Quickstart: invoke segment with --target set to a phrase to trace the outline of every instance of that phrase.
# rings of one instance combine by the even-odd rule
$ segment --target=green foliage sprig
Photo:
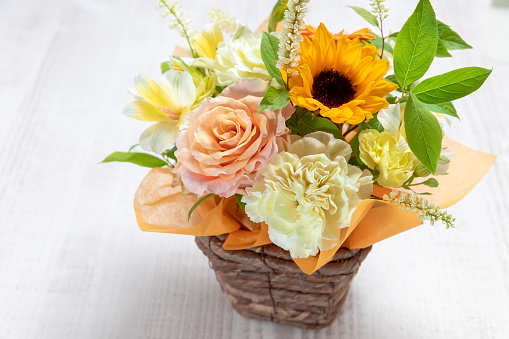
[[[452,116],[458,117],[455,109],[451,102],[472,93],[482,85],[492,71],[478,67],[468,67],[455,70],[425,80],[415,86],[414,83],[422,78],[429,68],[436,55],[436,51],[443,45],[446,49],[460,49],[471,48],[450,27],[436,20],[435,13],[429,0],[420,0],[414,12],[397,35],[396,44],[394,50],[394,64],[395,78],[401,89],[402,95],[399,101],[408,100],[405,110],[404,119],[409,147],[418,159],[434,174],[440,155],[442,135],[442,131],[437,119],[430,110]]]

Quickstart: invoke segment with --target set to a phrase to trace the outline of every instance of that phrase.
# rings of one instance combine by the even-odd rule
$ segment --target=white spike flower
[[[284,70],[291,77],[298,75],[298,71],[292,71],[292,68],[297,67],[300,59],[299,55],[300,49],[300,44],[303,40],[300,30],[305,28],[303,18],[307,12],[306,5],[310,0],[289,0],[287,6],[288,7],[284,14],[283,29],[280,33],[279,38],[279,46],[277,66],[279,70]]]
[[[211,8],[209,12],[209,16],[212,22],[217,25],[225,32],[231,36],[234,36],[238,29],[240,25],[239,21],[233,16],[229,14],[218,8]]]

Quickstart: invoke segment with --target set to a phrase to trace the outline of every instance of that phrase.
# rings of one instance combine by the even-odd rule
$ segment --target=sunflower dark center
[[[354,99],[355,91],[349,79],[345,76],[334,70],[324,70],[314,77],[312,89],[313,97],[320,102],[329,108],[338,107]]]

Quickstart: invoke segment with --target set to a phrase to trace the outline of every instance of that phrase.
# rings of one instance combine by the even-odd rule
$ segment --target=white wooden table
[[[509,215],[507,197],[509,186],[509,128],[508,98],[509,56],[507,45],[508,9],[493,10],[490,0],[463,0],[433,1],[438,18],[455,28],[476,50],[452,52],[455,58],[436,60],[428,74],[433,75],[458,67],[474,65],[495,69],[480,92],[455,103],[463,122],[455,122],[448,135],[468,146],[499,155],[499,159],[480,185],[450,211],[458,218],[456,230],[426,225],[378,244],[363,265],[337,320],[328,328],[318,331],[307,331],[241,318],[224,298],[207,261],[194,244],[192,237],[144,233],[137,228],[132,207],[133,192],[148,170],[125,164],[97,165],[109,152],[128,149],[147,125],[120,115],[129,98],[126,91],[138,71],[158,79],[160,62],[165,60],[176,43],[184,44],[154,9],[155,1],[131,0],[24,0],[0,0],[0,194],[0,338],[394,338],[509,338]],[[366,24],[344,5],[368,6],[368,1],[321,1],[312,1],[308,22],[317,25],[321,18],[332,30],[356,30]],[[254,28],[264,19],[275,0],[216,0],[214,5],[228,11]],[[392,10],[386,24],[398,30],[418,1],[388,0],[387,4]],[[183,4],[198,27],[205,21],[209,0],[184,0]]]

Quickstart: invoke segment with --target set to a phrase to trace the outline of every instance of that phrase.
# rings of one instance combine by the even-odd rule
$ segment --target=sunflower
[[[342,38],[346,38],[353,39],[358,38],[362,44],[367,44],[367,40],[375,40],[376,36],[373,34],[369,28],[364,28],[354,32],[350,34],[344,32],[344,30],[336,34],[332,35],[336,41]],[[316,34],[316,28],[310,25],[306,25],[301,31],[302,36],[306,36],[312,41]]]
[[[290,97],[293,103],[313,111],[319,110],[321,115],[329,118],[336,123],[358,124],[367,119],[372,119],[374,113],[388,106],[385,96],[396,89],[397,85],[383,79],[389,68],[389,61],[378,59],[376,46],[372,45],[363,46],[358,39],[343,38],[335,40],[322,22],[318,28],[312,42],[306,36],[300,45],[301,51],[299,65],[292,69],[292,73],[298,72],[298,74],[289,78]]]

